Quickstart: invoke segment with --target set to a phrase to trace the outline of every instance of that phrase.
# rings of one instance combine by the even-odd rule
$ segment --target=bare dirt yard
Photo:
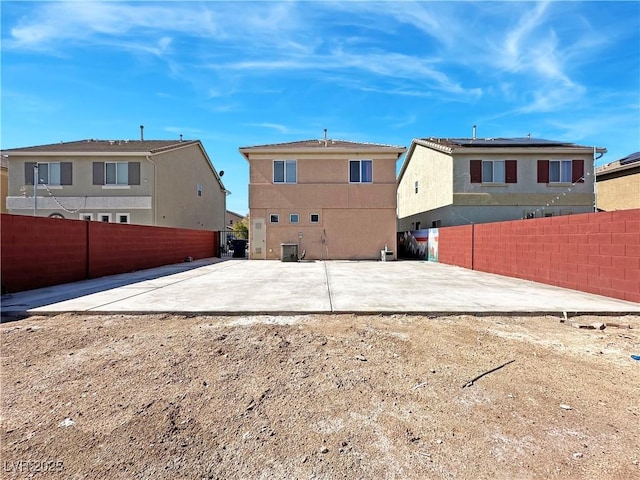
[[[1,325],[1,432],[2,478],[140,479],[317,478],[381,479],[386,478],[498,478],[511,479],[542,478],[640,479],[640,362],[630,357],[640,353],[640,317],[579,317],[568,320],[584,323],[609,322],[604,330],[578,329],[556,317],[388,316],[321,315],[240,317],[153,315],[62,315],[36,316]],[[627,324],[633,328],[618,328],[610,323]],[[472,382],[474,378],[502,366]]]

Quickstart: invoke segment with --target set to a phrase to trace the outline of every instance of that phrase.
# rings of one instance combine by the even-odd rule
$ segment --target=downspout
[[[601,158],[604,154],[604,152],[601,152],[599,156],[596,157],[597,151],[596,147],[594,145],[593,156],[593,172],[594,182],[593,180],[594,186],[594,203],[593,208],[594,206],[594,212],[598,212],[597,203],[597,184],[596,165],[596,161]]]
[[[146,159],[152,164],[154,168],[153,183],[153,222],[154,226],[157,226],[157,164],[151,160],[151,155],[146,155]]]

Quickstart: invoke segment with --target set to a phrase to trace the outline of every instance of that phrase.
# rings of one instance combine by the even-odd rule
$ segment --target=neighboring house
[[[8,213],[6,206],[6,200],[8,193],[8,164],[7,159],[4,154],[0,156],[0,199],[1,203],[0,208],[0,213]]]
[[[463,138],[457,139],[425,138],[413,140],[398,177],[398,231],[404,231],[438,227],[590,212],[594,212],[594,153],[604,154],[607,149],[582,146],[570,143],[530,138]]]
[[[624,158],[602,166],[596,169],[596,194],[597,206],[599,210],[608,211],[640,208],[640,152],[636,152]]]
[[[227,230],[232,230],[234,224],[239,222],[243,220],[245,217],[241,215],[231,211],[227,210],[226,213],[226,218],[225,222]]]
[[[208,230],[224,230],[227,192],[200,141],[164,140],[90,140],[79,141],[4,150],[9,167],[9,195],[6,202],[9,213],[111,222],[164,226]],[[34,198],[34,175],[38,175],[37,198]]]
[[[385,246],[393,252],[396,241],[396,190],[395,177],[397,160],[406,151],[406,147],[325,139],[311,140],[240,148],[240,152],[248,160],[250,168],[249,198],[250,232],[250,259],[281,259],[282,244],[296,245],[300,257],[305,250],[307,259],[379,259]]]

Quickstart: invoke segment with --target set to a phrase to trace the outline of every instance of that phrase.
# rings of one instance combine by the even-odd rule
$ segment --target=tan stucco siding
[[[250,185],[250,209],[268,206],[272,209],[277,208],[335,208],[395,208],[396,202],[395,183],[387,184],[290,184],[268,185]]]
[[[395,250],[396,234],[394,209],[341,209],[326,208],[311,210],[297,210],[291,213],[299,213],[300,223],[293,225],[289,222],[289,212],[282,210],[252,210],[252,216],[266,219],[266,259],[281,259],[281,243],[298,244],[299,254],[306,249],[306,258],[312,260],[325,259],[380,259],[380,250],[387,245],[389,250]],[[269,218],[272,213],[278,213],[280,218],[278,224],[270,223]],[[319,223],[313,224],[309,220],[311,212],[319,215]]]
[[[8,195],[8,170],[3,167],[0,171],[0,197],[1,201],[0,210],[1,213],[8,213],[6,205],[6,198]]]
[[[640,172],[635,174],[617,177],[604,180],[597,181],[597,204],[598,208],[605,211],[609,211],[640,208]]]
[[[593,206],[593,195],[588,193],[582,193],[562,196],[561,194],[550,197],[548,193],[543,194],[527,193],[499,193],[493,190],[492,192],[476,193],[464,193],[454,194],[454,205],[484,205],[507,206],[536,206],[545,205],[551,201],[556,206],[571,206],[575,205],[588,206]]]
[[[399,184],[397,193],[398,209],[398,217],[403,218],[427,210],[438,208],[453,203],[452,160],[448,155],[428,149],[417,144],[410,160]],[[418,181],[418,193],[415,192],[415,181]]]
[[[156,155],[151,158],[157,166],[157,192],[156,215],[157,225],[210,230],[225,230],[226,202],[226,195],[217,180],[210,164],[197,144],[192,144],[187,147]],[[202,185],[202,195],[198,197],[198,184]],[[151,167],[151,162],[144,162]]]

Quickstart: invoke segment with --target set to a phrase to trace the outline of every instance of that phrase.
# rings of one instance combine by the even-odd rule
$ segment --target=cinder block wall
[[[439,262],[454,265],[470,269],[473,269],[473,246],[472,242],[473,236],[473,226],[457,226],[441,228],[438,230],[439,236]]]
[[[1,214],[1,279],[3,291],[14,292],[148,268],[180,262],[189,256],[195,259],[214,257],[218,251],[218,235],[211,231],[94,222]]]
[[[441,228],[439,232],[440,262],[470,268],[468,258],[472,258],[473,269],[486,272],[519,278],[636,302],[640,302],[640,209],[627,210],[483,224],[472,226]]]

